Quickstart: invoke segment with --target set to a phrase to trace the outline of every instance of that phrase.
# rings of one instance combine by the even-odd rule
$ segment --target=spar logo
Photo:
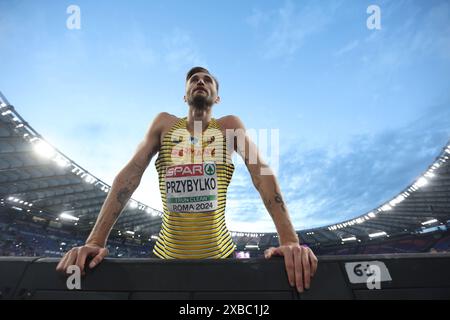
[[[210,163],[206,164],[205,163],[205,167],[204,170],[206,174],[212,176],[210,175],[214,175],[215,171],[215,165]]]
[[[203,164],[189,164],[185,165],[177,165],[168,167],[166,173],[166,178],[188,177],[197,176],[202,176],[203,174]]]

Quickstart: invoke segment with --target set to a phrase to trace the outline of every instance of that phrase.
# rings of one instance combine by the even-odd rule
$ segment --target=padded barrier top
[[[450,253],[425,253],[416,254],[357,255],[347,256],[320,256],[318,270],[310,289],[301,295],[288,284],[283,257],[274,257],[268,260],[261,258],[257,259],[191,260],[127,259],[107,258],[93,270],[88,270],[86,276],[81,278],[81,289],[68,290],[67,278],[55,271],[59,259],[51,258],[0,257],[0,299],[144,299],[167,300],[235,300],[247,299],[260,300],[353,299],[450,299]]]

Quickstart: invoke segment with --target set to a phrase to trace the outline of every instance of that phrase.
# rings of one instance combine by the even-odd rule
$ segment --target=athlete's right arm
[[[148,166],[153,156],[158,152],[160,145],[160,137],[163,130],[164,124],[169,116],[167,113],[159,113],[155,118],[149,127],[142,142],[139,145],[134,155],[116,176],[101,209],[96,222],[84,246],[76,247],[66,253],[57,266],[56,270],[65,274],[67,269],[71,265],[77,265],[84,275],[84,267],[87,257],[94,257],[88,266],[92,268],[99,264],[108,253],[106,246],[107,239],[110,233],[112,228],[129,199],[139,185],[144,172]]]

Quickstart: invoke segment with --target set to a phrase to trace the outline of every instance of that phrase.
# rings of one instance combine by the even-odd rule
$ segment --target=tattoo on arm
[[[125,205],[129,198],[131,193],[129,188],[127,187],[123,187],[125,188],[120,189],[117,194],[117,199],[121,205],[121,206],[125,206]]]
[[[116,220],[119,216],[131,195],[133,189],[131,184],[130,181],[126,181],[128,182],[128,186],[122,188],[117,192],[116,199],[119,202],[120,206],[119,208],[115,208],[112,212],[110,216],[100,215],[100,216],[91,233],[90,237],[94,234],[98,233],[102,228],[102,224],[112,222]],[[102,245],[104,244],[98,243],[98,245]],[[112,217],[112,221],[111,220],[111,216]],[[92,240],[91,238],[88,239]],[[110,196],[109,194],[108,197]]]
[[[113,218],[114,220],[118,218],[121,212],[121,210],[119,210],[114,212],[113,213]]]
[[[125,206],[131,195],[131,191],[129,187],[124,187],[119,190],[117,194],[117,200],[120,204],[121,208],[113,213],[114,219],[118,219],[117,218],[120,214],[122,210]]]
[[[275,198],[274,198],[276,202],[280,204],[283,212],[287,212],[286,211],[283,199],[282,198],[281,194],[280,194],[276,192],[275,193]]]

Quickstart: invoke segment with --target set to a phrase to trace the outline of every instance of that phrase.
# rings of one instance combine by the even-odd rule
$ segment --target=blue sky
[[[133,154],[150,122],[158,112],[165,111],[181,116],[186,115],[187,107],[183,101],[185,72],[193,65],[207,66],[219,79],[222,102],[213,108],[214,118],[229,114],[238,115],[249,129],[280,129],[280,151],[279,182],[296,230],[335,223],[363,214],[389,200],[418,177],[436,157],[450,136],[450,3],[446,1],[215,1],[18,1],[0,0],[0,89],[26,120],[53,145],[97,177],[109,183]],[[276,231],[240,159],[235,158],[236,171],[228,192],[227,224],[231,231]],[[161,204],[153,160],[133,198],[159,209]],[[68,30],[66,8],[73,3],[81,8],[81,30]],[[377,4],[381,10],[381,30],[369,30],[366,25],[368,5]]]

